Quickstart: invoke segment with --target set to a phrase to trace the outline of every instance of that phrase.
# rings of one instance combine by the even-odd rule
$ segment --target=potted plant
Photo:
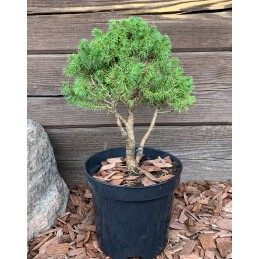
[[[105,254],[115,259],[120,259],[130,257],[139,257],[146,259],[150,259],[162,252],[166,244],[174,190],[179,182],[182,169],[181,161],[171,154],[155,149],[145,147],[146,141],[155,125],[156,118],[163,109],[168,107],[173,111],[187,110],[195,101],[195,97],[191,95],[193,88],[192,78],[184,75],[178,59],[170,56],[171,52],[171,43],[169,37],[160,33],[155,26],[150,26],[140,18],[132,17],[118,21],[109,20],[109,30],[105,33],[99,29],[92,30],[93,38],[90,42],[85,39],[81,41],[77,53],[68,55],[68,64],[64,69],[64,74],[71,79],[63,83],[62,92],[69,104],[81,107],[87,110],[107,110],[115,116],[116,122],[125,141],[125,147],[109,149],[95,154],[87,160],[85,165],[87,181],[92,191],[95,215],[97,237],[100,246]],[[140,143],[136,143],[134,131],[134,118],[141,104],[149,105],[155,111],[149,126]],[[121,107],[127,110],[127,118],[121,114]]]

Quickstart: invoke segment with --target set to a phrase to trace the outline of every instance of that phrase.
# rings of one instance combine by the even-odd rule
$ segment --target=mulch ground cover
[[[131,187],[147,186],[152,185],[166,181],[173,177],[178,171],[178,164],[174,161],[168,156],[164,158],[159,157],[156,159],[150,159],[141,161],[140,165],[137,169],[137,171],[127,172],[126,160],[122,157],[110,158],[105,161],[101,162],[102,165],[98,172],[93,175],[94,178],[98,180],[109,184],[116,185]]]
[[[156,257],[156,259],[211,259],[232,258],[232,185],[231,181],[226,183],[209,181],[196,182],[192,181],[180,184],[175,192],[175,196],[169,233],[169,240],[164,252]],[[86,185],[73,186],[70,190],[70,196],[66,213],[57,219],[55,224],[52,228],[37,236],[28,243],[29,248],[28,255],[29,259],[33,258],[37,259],[54,258],[62,259],[66,258],[85,259],[97,258],[102,259],[109,259],[110,257],[104,255],[98,246],[96,238],[91,192]]]

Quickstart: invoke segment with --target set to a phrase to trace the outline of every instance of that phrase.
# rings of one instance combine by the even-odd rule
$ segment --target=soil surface
[[[165,249],[156,259],[213,259],[232,258],[232,184],[230,180],[228,183],[206,181],[200,182],[192,182],[180,184],[175,192],[174,202],[170,224],[168,244]],[[39,235],[28,243],[28,258],[43,259],[50,258],[65,259],[69,258],[80,259],[110,259],[110,257],[104,255],[98,245],[96,237],[91,193],[86,185],[78,185],[70,188],[70,198],[67,207],[67,212],[62,216],[57,219],[55,225],[50,229]]]
[[[102,165],[97,173],[92,176],[99,181],[107,183],[113,185],[117,185],[129,187],[137,187],[153,185],[159,183],[163,182],[171,178],[178,172],[179,168],[178,164],[174,161],[168,156],[164,158],[159,157],[156,159],[150,159],[146,158],[141,161],[139,166],[136,171],[127,171],[126,161],[123,157],[110,158],[105,161],[101,162]]]

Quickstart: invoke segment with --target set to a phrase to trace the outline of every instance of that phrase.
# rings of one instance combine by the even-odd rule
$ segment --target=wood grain
[[[173,54],[180,59],[180,64],[184,69],[186,75],[192,75],[193,77],[194,83],[199,89],[201,85],[208,85],[217,84],[222,86],[222,88],[228,88],[231,84],[231,60],[232,53],[227,51],[228,52],[193,52],[177,53]],[[27,74],[28,86],[27,91],[28,95],[44,96],[49,95],[60,95],[60,88],[62,81],[66,79],[62,74],[63,68],[67,63],[67,55],[63,54],[58,55],[28,55],[28,65]]]
[[[148,141],[146,146],[153,147],[170,152],[174,154],[183,161],[184,169],[183,180],[192,179],[198,179],[225,180],[231,178],[231,126],[175,126],[171,127],[156,127],[152,133]],[[109,148],[123,146],[123,141],[117,128],[97,128],[91,129],[76,128],[72,129],[46,129],[53,147],[59,168],[61,174],[69,184],[78,183],[84,180],[83,169],[83,164],[88,157],[97,152]],[[136,137],[138,141],[146,129],[146,127],[136,127]]]
[[[180,57],[180,62],[185,70],[185,74],[193,75],[194,83],[196,87],[194,94],[198,98],[195,106],[187,113],[179,113],[160,114],[157,123],[179,124],[180,123],[231,123],[231,52],[202,52],[200,53],[177,53],[176,56]],[[45,126],[70,126],[68,125],[85,126],[114,125],[114,119],[112,115],[107,115],[106,111],[97,112],[85,111],[79,108],[68,106],[64,98],[50,97],[42,98],[30,97],[28,100],[28,117],[36,121]],[[28,57],[28,93],[30,96],[51,95],[51,96],[60,95],[60,86],[63,79],[62,74],[62,68],[66,62],[66,55],[32,55]],[[136,123],[149,123],[153,111],[149,107],[145,107],[137,114]]]
[[[115,19],[119,19],[123,17],[128,17],[115,12],[99,13],[88,13],[55,15],[29,16],[27,20],[28,24],[27,36],[28,36],[27,46],[29,53],[65,53],[75,51],[82,38],[92,39],[91,32],[95,27],[105,30],[108,28],[107,23],[111,18]],[[177,14],[147,15],[138,15],[151,24],[155,24],[160,32],[169,36],[172,42],[173,47],[173,51],[178,51],[182,50],[186,51],[227,50],[231,50],[231,12],[220,12],[218,13],[190,14],[175,15]]]
[[[61,97],[56,97],[36,98],[32,97],[27,100],[28,114],[28,118],[32,119],[44,126],[59,127],[75,126],[90,127],[97,127],[106,125],[110,126],[115,124],[114,116],[106,111],[86,111],[80,108],[67,105],[65,98]],[[197,100],[194,106],[190,109],[188,113],[184,112],[180,113],[176,112],[164,113],[159,114],[156,124],[164,124],[171,125],[188,123],[197,124],[201,123],[216,124],[231,123],[231,88],[223,88],[218,85],[204,85],[198,88],[194,93],[196,96]],[[136,111],[135,124],[150,124],[154,110],[149,106],[140,106],[137,113]],[[123,115],[126,116],[126,108],[119,109]]]
[[[157,126],[154,130],[148,140],[146,146],[155,147],[167,151],[173,152],[182,158],[195,159],[208,159],[212,160],[223,159],[230,159],[231,155],[231,126]],[[117,127],[102,127],[100,128],[74,128],[52,129],[46,129],[54,149],[57,160],[83,160],[87,157],[95,152],[108,148],[122,146],[124,142]],[[137,144],[148,127],[136,127],[135,130]]]
[[[185,1],[187,0],[160,1],[154,0],[148,1],[138,0],[128,1],[130,0],[110,1],[103,1],[93,0],[95,1],[81,0],[74,1],[68,0],[58,1],[44,0],[44,4],[41,0],[28,0],[28,6],[27,10],[29,14],[39,13],[57,13],[90,12],[113,11],[119,11],[123,13],[139,14],[148,13],[174,13],[183,12],[211,10],[222,10],[227,9],[232,7],[232,1],[227,0],[223,1],[215,0],[193,0]]]
[[[181,159],[184,167],[181,178],[181,182],[186,182],[190,180],[205,180],[222,181],[226,181],[232,178],[231,170],[231,160],[208,160],[204,159],[198,160],[194,160],[194,161],[186,159]],[[84,161],[58,161],[57,163],[59,172],[67,184],[71,186],[71,185],[83,183],[86,181],[84,170]]]

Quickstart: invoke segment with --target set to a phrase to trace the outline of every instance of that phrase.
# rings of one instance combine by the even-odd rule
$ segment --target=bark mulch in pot
[[[180,184],[175,192],[175,196],[169,233],[169,241],[163,253],[155,258],[157,259],[213,259],[232,258],[232,185],[231,181],[226,183],[209,181],[196,182],[192,181]],[[109,259],[110,257],[104,255],[98,246],[96,239],[93,210],[92,205],[92,196],[90,191],[86,185],[73,186],[70,190],[70,197],[67,208],[67,212],[56,220],[56,224],[50,229],[39,235],[29,242],[28,258],[42,259],[51,258],[66,259],[64,258],[87,259],[95,258],[104,259]]]
[[[168,156],[164,158],[159,157],[156,159],[147,159],[140,162],[140,166],[135,171],[127,172],[126,160],[122,157],[110,158],[105,161],[101,162],[102,165],[98,172],[93,175],[96,180],[107,183],[107,184],[124,186],[125,187],[136,187],[153,185],[159,183],[166,181],[173,177],[179,170],[178,165],[175,161],[172,161],[170,157]]]

